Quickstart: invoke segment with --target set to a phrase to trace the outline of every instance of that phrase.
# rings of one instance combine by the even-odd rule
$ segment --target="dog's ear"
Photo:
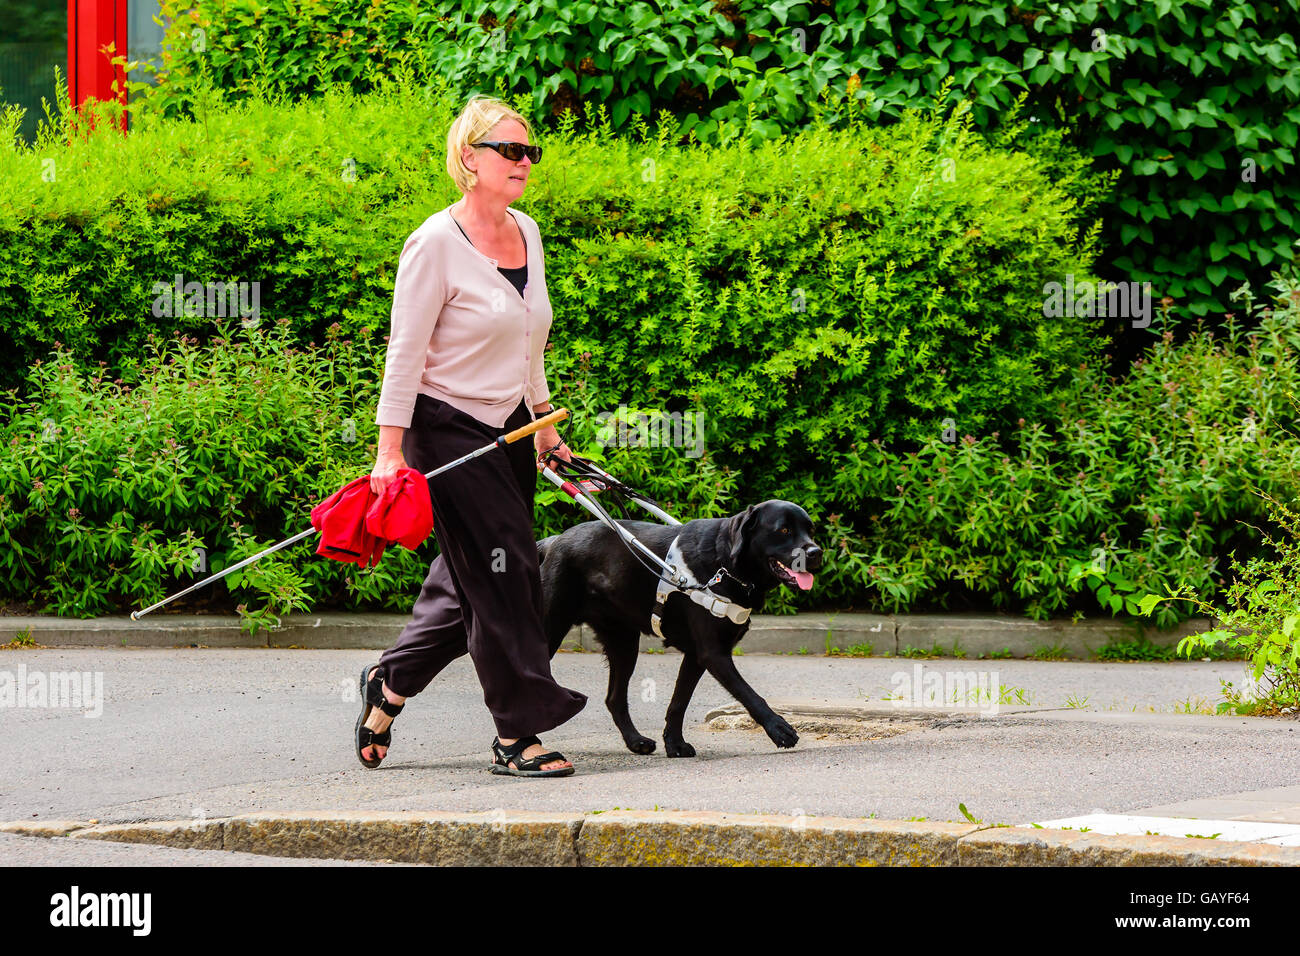
[[[755,505],[749,505],[744,512],[733,516],[729,521],[728,536],[729,536],[728,563],[733,565],[738,559],[743,548],[745,537],[754,521]]]

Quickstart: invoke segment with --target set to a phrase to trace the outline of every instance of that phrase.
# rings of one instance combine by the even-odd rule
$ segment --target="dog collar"
[[[667,598],[676,591],[686,594],[696,603],[704,607],[716,617],[724,617],[736,624],[742,624],[748,621],[752,609],[732,602],[710,590],[710,586],[718,582],[724,574],[732,576],[721,567],[707,585],[701,585],[691,572],[679,547],[680,535],[672,541],[665,558],[666,563],[677,571],[675,580],[665,571],[661,573],[657,587],[655,603],[651,618],[652,631],[662,639],[661,620]]]

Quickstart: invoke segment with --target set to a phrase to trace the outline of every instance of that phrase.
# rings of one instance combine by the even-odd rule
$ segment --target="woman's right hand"
[[[382,495],[387,486],[392,482],[400,469],[407,467],[400,448],[390,450],[381,448],[377,456],[376,462],[370,477],[370,485],[372,492],[378,495]]]

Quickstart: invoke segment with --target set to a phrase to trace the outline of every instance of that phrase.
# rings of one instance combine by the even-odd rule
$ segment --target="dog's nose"
[[[810,571],[814,572],[820,569],[822,564],[823,558],[822,549],[814,544],[804,548],[805,562]]]

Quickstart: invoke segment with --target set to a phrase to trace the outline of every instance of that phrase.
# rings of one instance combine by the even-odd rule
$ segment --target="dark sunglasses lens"
[[[533,145],[526,145],[512,142],[504,145],[504,156],[511,161],[517,162],[526,154],[532,163],[536,163],[540,161],[541,155],[541,148]]]

